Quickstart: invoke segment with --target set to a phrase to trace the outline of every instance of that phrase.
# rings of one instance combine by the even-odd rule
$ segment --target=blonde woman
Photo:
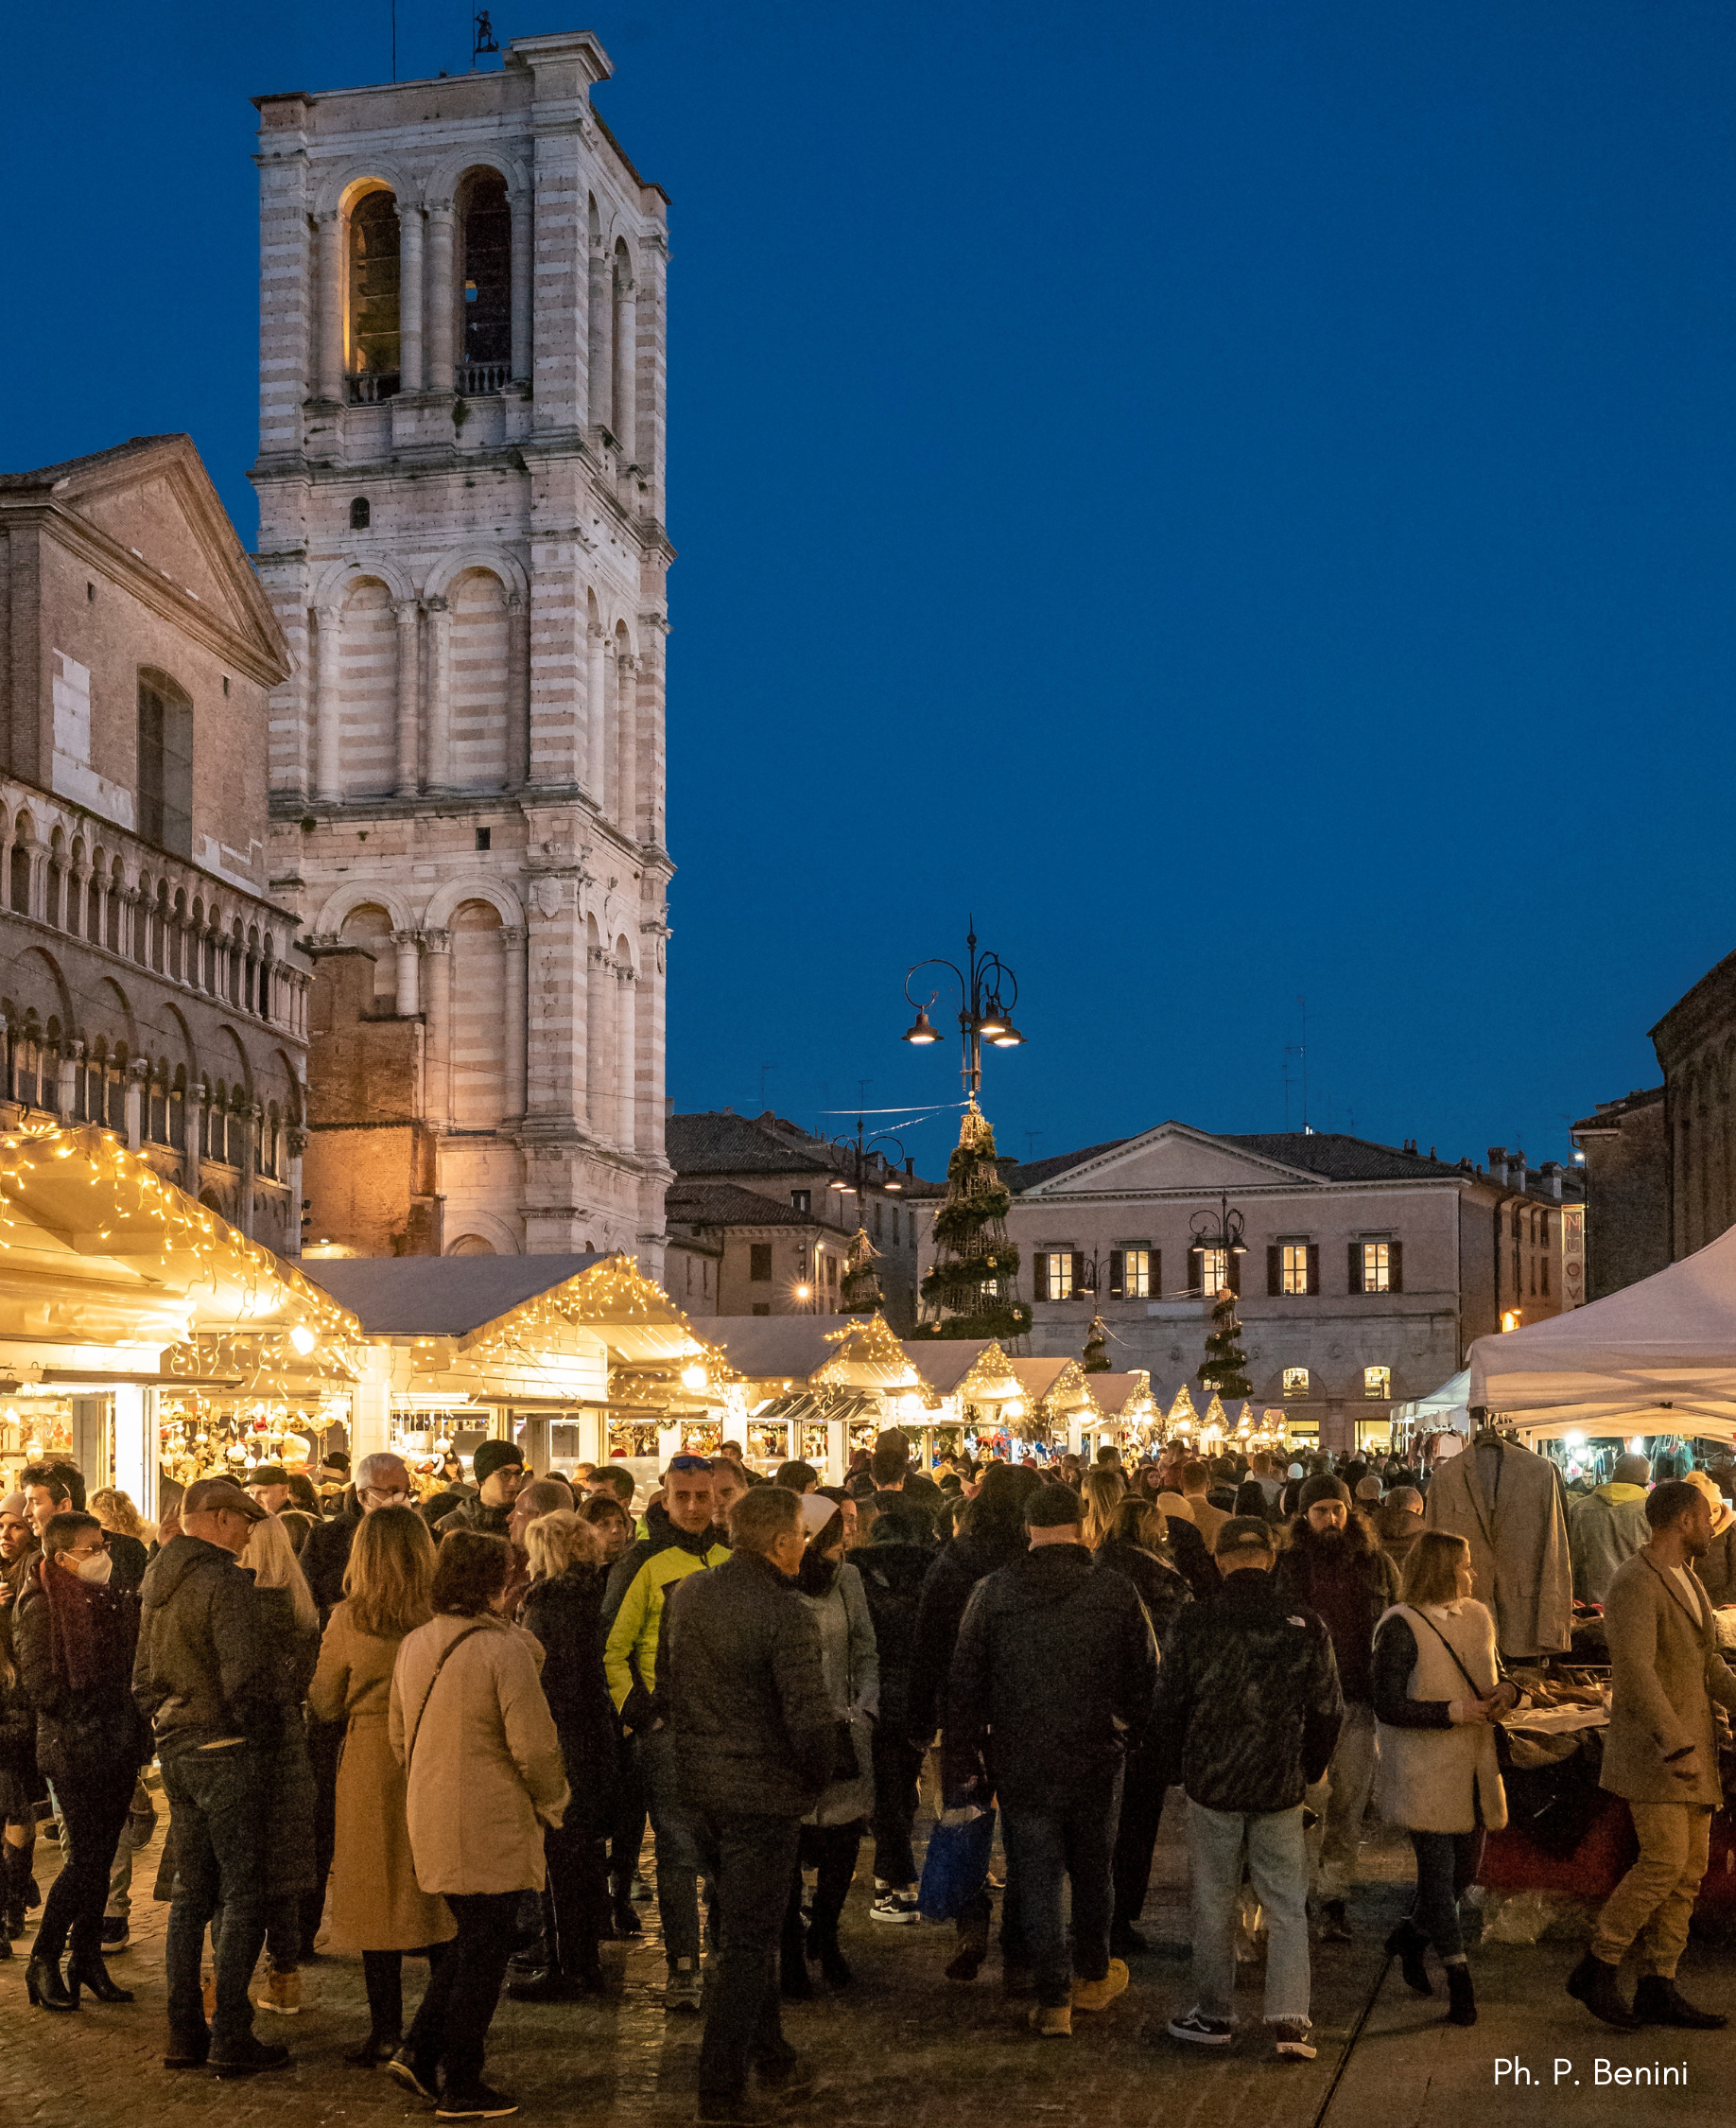
[[[403,2023],[402,1955],[426,1950],[433,1970],[457,1929],[444,1899],[419,1890],[409,1850],[404,1773],[391,1748],[388,1728],[392,1670],[402,1639],[431,1620],[436,1546],[420,1514],[408,1508],[388,1506],[360,1518],[343,1580],[344,1596],[328,1620],[308,1702],[316,1720],[347,1724],[338,1779],[330,1923],[332,1947],[362,1956],[371,2023],[368,2036],[347,2059],[365,2067],[389,2059],[401,2043]]]
[[[155,1534],[154,1527],[143,1521],[127,1492],[105,1487],[92,1494],[87,1507],[108,1535],[113,1585],[136,1588],[141,1585]]]
[[[1460,1928],[1459,1902],[1477,1874],[1485,1832],[1504,1827],[1508,1814],[1491,1722],[1519,1698],[1516,1687],[1501,1676],[1494,1624],[1486,1608],[1470,1596],[1474,1582],[1467,1542],[1449,1532],[1424,1531],[1407,1555],[1400,1602],[1387,1609],[1376,1625],[1372,1679],[1380,1770],[1381,1808],[1386,1820],[1410,1831],[1418,1876],[1411,1912],[1387,1940],[1388,1953],[1399,1957],[1405,1982],[1420,1996],[1433,1993],[1422,1954],[1432,1944],[1445,1967],[1450,1995],[1449,2022],[1474,2025],[1478,2014]]]
[[[515,2000],[556,2000],[603,1990],[599,1943],[610,1930],[606,1845],[615,1809],[618,1727],[602,1667],[601,1606],[606,1579],[602,1532],[582,1513],[564,1509],[545,1514],[529,1524],[524,1538],[531,1577],[518,1617],[545,1649],[542,1683],[554,1720],[572,1798],[561,1826],[545,1825],[544,1937],[548,1958],[543,1968],[510,1985],[509,1994]]]
[[[302,2008],[299,1968],[301,1951],[300,1899],[315,1884],[315,1789],[302,1712],[320,1649],[319,1613],[286,1530],[274,1515],[252,1524],[240,1563],[252,1573],[255,1597],[266,1622],[265,1639],[276,1650],[275,1695],[281,1713],[280,1740],[267,1761],[268,1821],[272,1828],[267,1862],[267,1970],[256,2002],[263,2009],[291,2015]]]
[[[1127,1493],[1126,1482],[1118,1469],[1098,1466],[1085,1473],[1079,1488],[1085,1507],[1083,1529],[1084,1542],[1094,1553],[1106,1539],[1116,1512]]]

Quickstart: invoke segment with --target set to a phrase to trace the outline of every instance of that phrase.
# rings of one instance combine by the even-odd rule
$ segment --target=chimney
[[[675,1103],[673,1095],[665,1095],[665,1106],[666,1119],[673,1116],[675,1109]]]
[[[1507,1153],[1504,1146],[1490,1146],[1488,1150],[1489,1178],[1497,1184],[1504,1188],[1508,1181]]]
[[[1539,1185],[1557,1201],[1561,1200],[1563,1194],[1562,1169],[1559,1163],[1553,1161],[1546,1161],[1538,1168],[1537,1175]]]
[[[1512,1156],[1512,1186],[1522,1192],[1527,1188],[1527,1166],[1525,1153],[1520,1149],[1514,1152]]]
[[[914,1163],[913,1157],[907,1157],[904,1163],[904,1168],[906,1175],[914,1177]]]

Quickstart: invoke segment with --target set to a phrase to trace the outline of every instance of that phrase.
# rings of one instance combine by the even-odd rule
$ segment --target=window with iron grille
[[[1385,1366],[1375,1365],[1363,1368],[1364,1396],[1373,1399],[1388,1400],[1391,1395],[1391,1369]]]

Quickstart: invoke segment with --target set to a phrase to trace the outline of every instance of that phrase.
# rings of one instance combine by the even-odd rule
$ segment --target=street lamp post
[[[1193,1214],[1190,1223],[1191,1247],[1203,1254],[1208,1250],[1224,1258],[1225,1283],[1230,1282],[1230,1258],[1246,1254],[1247,1247],[1244,1237],[1244,1215],[1239,1208],[1228,1207],[1226,1195],[1221,1195],[1219,1212],[1215,1214],[1207,1207]]]
[[[981,1045],[984,1038],[998,1049],[1023,1045],[1025,1038],[1012,1023],[1011,1013],[1017,1001],[1018,987],[1015,972],[994,952],[979,954],[973,916],[968,919],[966,968],[963,968],[946,959],[934,957],[913,966],[907,974],[905,993],[917,1017],[902,1038],[917,1046],[928,1046],[942,1038],[929,1019],[928,1008],[939,998],[939,989],[931,992],[926,1005],[912,993],[911,985],[922,968],[932,967],[947,970],[956,985],[960,1003],[959,1020],[962,1041],[962,1079],[971,1107],[977,1106],[981,1085]]]
[[[853,1194],[857,1196],[858,1230],[865,1230],[865,1199],[867,1179],[879,1147],[895,1147],[898,1160],[907,1158],[902,1142],[891,1132],[879,1131],[864,1136],[864,1117],[858,1115],[854,1138],[841,1137],[829,1141],[831,1148],[844,1158],[852,1179],[847,1181],[834,1177],[827,1186],[842,1196]],[[888,1171],[881,1187],[891,1194],[902,1192],[903,1180],[888,1160]],[[883,1161],[887,1159],[883,1151],[877,1155]]]

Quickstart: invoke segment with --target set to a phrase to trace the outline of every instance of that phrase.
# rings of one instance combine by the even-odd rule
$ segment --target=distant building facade
[[[1521,1155],[1492,1147],[1487,1170],[1328,1132],[1217,1136],[1171,1121],[1137,1136],[1002,1171],[1015,1194],[1007,1226],[1022,1255],[1021,1290],[1034,1307],[1030,1347],[1035,1355],[1078,1357],[1093,1314],[1106,1322],[1112,1367],[1146,1369],[1166,1403],[1183,1385],[1195,1388],[1212,1301],[1226,1282],[1237,1292],[1255,1399],[1291,1407],[1293,1428],[1333,1447],[1384,1439],[1393,1404],[1430,1393],[1459,1369],[1475,1335],[1557,1314],[1563,1306],[1568,1212],[1580,1212],[1578,1175],[1551,1162],[1533,1172]],[[1224,1197],[1241,1217],[1245,1254],[1203,1249],[1194,1239],[1196,1214],[1217,1226]]]
[[[1583,1155],[1588,1213],[1587,1254],[1588,1299],[1597,1299],[1660,1270],[1672,1261],[1670,1164],[1665,1087],[1659,1086],[1599,1104],[1594,1113],[1571,1125],[1571,1137]]]
[[[0,478],[0,1129],[38,1121],[103,1125],[229,1222],[283,1254],[298,1253],[309,968],[295,950],[296,919],[267,894],[268,696],[290,670],[285,639],[189,437],[148,437],[36,471]]]

